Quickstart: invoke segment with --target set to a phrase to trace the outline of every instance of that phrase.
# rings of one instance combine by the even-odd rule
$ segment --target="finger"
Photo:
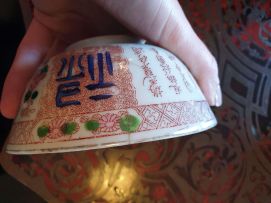
[[[71,44],[57,38],[53,41],[53,42],[50,48],[47,52],[44,58],[44,61],[47,61],[52,57],[64,51],[64,50]]]
[[[121,22],[140,35],[169,50],[182,59],[196,79],[210,105],[220,106],[222,102],[221,96],[221,92],[219,84],[218,71],[216,60],[204,44],[195,33],[184,14],[182,9],[177,0],[159,0],[161,1],[153,0],[144,1],[122,0],[117,1],[109,0],[104,1],[100,0],[95,1],[102,6],[110,13],[114,16]]]
[[[13,118],[16,116],[20,102],[26,86],[32,75],[39,65],[43,60],[47,52],[52,44],[54,39],[50,31],[34,19],[33,19],[27,32],[21,42],[12,65],[5,81],[1,101],[1,112],[5,117],[9,118]]]

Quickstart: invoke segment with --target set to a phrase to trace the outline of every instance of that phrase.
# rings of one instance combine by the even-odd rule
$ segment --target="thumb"
[[[133,31],[151,41],[169,50],[182,59],[196,79],[210,105],[220,106],[222,102],[221,96],[221,92],[219,84],[218,71],[216,60],[204,44],[199,38],[193,30],[177,0],[151,0],[145,1],[123,0],[116,1],[110,0],[96,0],[96,2],[115,17],[122,23]]]
[[[5,117],[9,118],[13,118],[16,116],[22,96],[25,90],[27,84],[34,72],[38,67],[43,60],[53,42],[53,37],[49,30],[42,25],[37,21],[33,19],[26,33],[17,50],[15,58],[5,81],[2,94],[0,106],[1,112]]]

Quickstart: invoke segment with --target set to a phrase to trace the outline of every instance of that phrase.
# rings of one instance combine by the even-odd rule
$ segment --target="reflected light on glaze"
[[[115,163],[105,165],[102,173],[100,172],[101,168],[99,168],[95,171],[93,171],[93,177],[90,181],[90,187],[95,190],[95,186],[94,183],[96,183],[96,187],[98,190],[94,193],[98,197],[103,197],[104,200],[110,202],[115,202],[129,200],[133,195],[133,188],[137,187],[139,183],[139,177],[137,173],[131,163],[131,161],[126,159],[127,160],[120,160]],[[97,185],[101,186],[97,188]]]

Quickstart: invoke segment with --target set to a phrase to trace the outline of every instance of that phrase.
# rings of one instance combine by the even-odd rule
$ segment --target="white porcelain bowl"
[[[50,59],[47,63],[42,65],[35,74],[27,87],[18,115],[13,124],[6,149],[8,153],[19,154],[49,153],[75,151],[125,145],[182,136],[206,130],[216,125],[216,120],[208,104],[196,82],[182,62],[171,53],[158,47],[134,42],[129,37],[117,36],[108,36],[89,39],[81,41],[69,47],[65,52]]]

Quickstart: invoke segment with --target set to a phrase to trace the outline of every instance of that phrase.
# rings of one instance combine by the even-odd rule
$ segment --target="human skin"
[[[28,29],[17,50],[15,58],[6,78],[2,94],[0,106],[1,112],[6,118],[13,118],[16,116],[21,98],[26,86],[32,75],[39,65],[41,63],[52,56],[64,50],[67,45],[82,39],[101,35],[124,34],[135,35],[144,38],[157,45],[167,49],[180,58],[188,67],[190,71],[196,79],[210,105],[219,106],[222,104],[221,91],[219,83],[218,70],[216,60],[204,44],[194,32],[177,0],[150,0],[146,1],[142,0],[97,0],[93,1],[89,0],[56,0],[52,1],[44,0],[33,0],[33,18]]]

